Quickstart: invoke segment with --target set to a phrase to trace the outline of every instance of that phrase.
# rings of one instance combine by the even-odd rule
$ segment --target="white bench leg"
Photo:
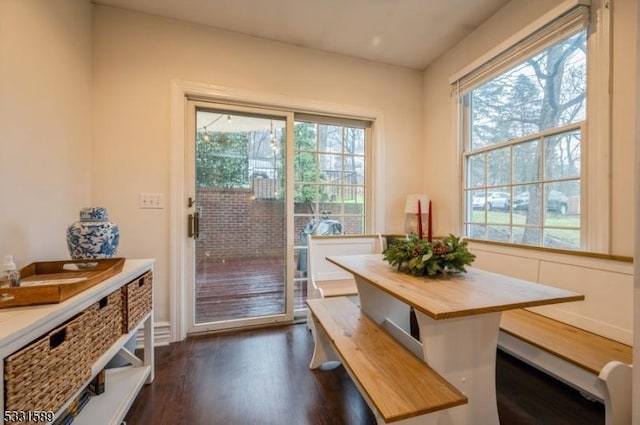
[[[308,308],[307,310],[307,319],[306,324],[309,331],[313,334],[315,334],[315,326],[312,315],[311,311]]]
[[[314,350],[310,365],[310,369],[315,369],[330,361],[340,361],[340,360],[324,330],[314,317],[313,320],[313,330],[312,332],[314,340]]]
[[[606,364],[599,375],[600,381],[603,387],[605,410],[605,425],[627,425],[631,424],[632,416],[632,366],[617,361],[612,361]]]

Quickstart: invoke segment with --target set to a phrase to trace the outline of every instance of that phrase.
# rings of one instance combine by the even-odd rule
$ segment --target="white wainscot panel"
[[[632,346],[633,336],[633,275],[625,273],[546,261],[541,261],[539,281],[541,283],[574,291],[585,295],[585,301],[545,306],[531,309],[553,318],[593,332]]]
[[[501,253],[490,252],[475,248],[470,251],[475,254],[476,258],[473,263],[473,267],[525,280],[536,282],[538,277],[538,260],[519,256],[508,255]]]

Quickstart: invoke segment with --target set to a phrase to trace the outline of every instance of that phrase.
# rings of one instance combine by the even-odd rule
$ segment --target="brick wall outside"
[[[200,236],[197,242],[198,262],[205,259],[216,261],[238,259],[283,257],[285,253],[285,222],[284,218],[285,208],[284,203],[274,200],[256,198],[251,190],[224,190],[201,188],[196,193],[197,204],[200,210]],[[342,220],[343,232],[348,234],[362,233],[360,219],[356,217],[347,217]],[[309,221],[309,217],[295,217],[294,224],[295,233],[294,244],[299,245],[299,233]],[[360,214],[362,205],[358,204],[345,204],[345,213]],[[309,214],[308,204],[296,204],[294,208],[295,214]],[[340,205],[324,204],[325,209],[332,211],[339,211]]]

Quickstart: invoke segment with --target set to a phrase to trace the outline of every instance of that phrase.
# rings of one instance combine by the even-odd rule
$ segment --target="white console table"
[[[132,365],[107,370],[105,392],[91,400],[74,420],[74,424],[98,424],[120,425],[137,394],[143,385],[151,383],[154,377],[153,336],[153,308],[133,330],[119,338],[93,365],[91,371],[91,379],[97,375],[115,355],[120,355]],[[61,303],[36,306],[0,309],[0,385],[0,412],[4,412],[4,359],[16,351],[55,328],[100,300],[153,268],[154,259],[126,260],[122,271],[114,276]],[[125,343],[142,328],[144,333],[143,358],[138,358],[124,347]],[[56,418],[80,392],[80,390],[56,413]],[[34,406],[34,410],[38,410],[38,406]]]

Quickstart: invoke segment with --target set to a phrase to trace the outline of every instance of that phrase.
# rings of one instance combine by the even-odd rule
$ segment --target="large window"
[[[589,9],[580,5],[495,57],[454,83],[460,108],[463,174],[463,233],[470,238],[567,249],[585,249],[588,245],[585,237],[586,195],[585,157],[587,136],[588,63]]]

